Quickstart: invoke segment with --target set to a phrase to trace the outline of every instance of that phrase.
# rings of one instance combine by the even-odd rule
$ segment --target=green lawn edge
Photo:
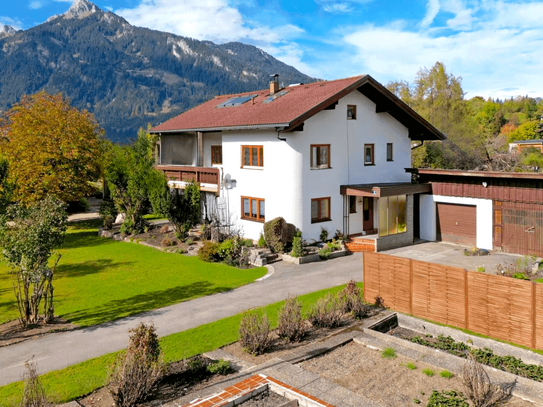
[[[49,372],[39,377],[51,401],[58,404],[67,402],[82,397],[103,386],[106,381],[109,368],[118,352],[114,352],[76,364],[60,370]],[[173,362],[222,347],[235,342],[239,339],[238,329],[242,313],[181,332],[163,337],[160,340],[166,362]],[[23,386],[23,382],[16,382],[0,388],[0,407],[15,407],[20,405]],[[305,314],[319,298],[329,293],[335,293],[346,287],[343,285],[299,296]],[[277,313],[285,301],[280,301],[257,309],[266,313],[273,328],[277,326]],[[363,288],[363,283],[358,283],[359,287]]]

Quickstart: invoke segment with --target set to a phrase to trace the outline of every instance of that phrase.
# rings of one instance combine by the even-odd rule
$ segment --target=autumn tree
[[[22,97],[19,103],[15,104],[0,117],[0,154],[7,157],[9,168],[9,179],[14,184],[13,199],[26,205],[42,200],[46,195],[54,195],[65,202],[77,200],[93,191],[93,187],[88,183],[99,175],[99,159],[101,151],[103,133],[93,115],[85,110],[81,111],[71,106],[69,100],[60,94],[50,95],[43,91],[36,94]]]

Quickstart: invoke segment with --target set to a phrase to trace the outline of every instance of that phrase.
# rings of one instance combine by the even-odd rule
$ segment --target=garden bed
[[[55,332],[72,330],[78,328],[78,326],[70,323],[62,318],[57,317],[46,325],[41,323],[24,328],[17,320],[8,322],[0,325],[0,347],[11,345],[31,339],[51,333]]]

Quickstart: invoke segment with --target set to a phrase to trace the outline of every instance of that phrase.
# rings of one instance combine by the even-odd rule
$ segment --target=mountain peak
[[[8,25],[4,25],[0,27],[0,36],[8,36],[12,35],[16,33],[16,30],[12,27]]]
[[[62,15],[66,18],[77,18],[79,19],[84,18],[94,13],[101,11],[102,10],[92,3],[87,0],[75,0],[67,12]]]

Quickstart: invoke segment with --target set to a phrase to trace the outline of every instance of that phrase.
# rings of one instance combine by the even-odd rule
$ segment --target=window
[[[393,143],[387,143],[387,161],[393,161]]]
[[[326,145],[311,145],[311,169],[319,169],[330,168],[330,144]]]
[[[265,221],[265,199],[246,197],[241,197],[242,205],[242,214],[241,218],[243,219],[261,222]]]
[[[347,108],[347,119],[350,120],[356,120],[356,105],[348,105]]]
[[[364,165],[374,165],[374,144],[365,144],[364,147]]]
[[[222,164],[222,146],[211,146],[211,161],[212,165],[217,165]]]
[[[263,150],[263,146],[242,146],[242,167],[264,167]]]
[[[330,214],[330,197],[325,198],[317,198],[311,200],[311,222],[314,223],[327,221],[331,221]]]
[[[357,212],[356,208],[357,202],[357,197],[355,196],[349,196],[349,213],[355,213]]]
[[[384,236],[393,235],[406,232],[407,231],[406,218],[406,195],[401,195],[397,196],[392,196],[379,198],[379,236]]]

